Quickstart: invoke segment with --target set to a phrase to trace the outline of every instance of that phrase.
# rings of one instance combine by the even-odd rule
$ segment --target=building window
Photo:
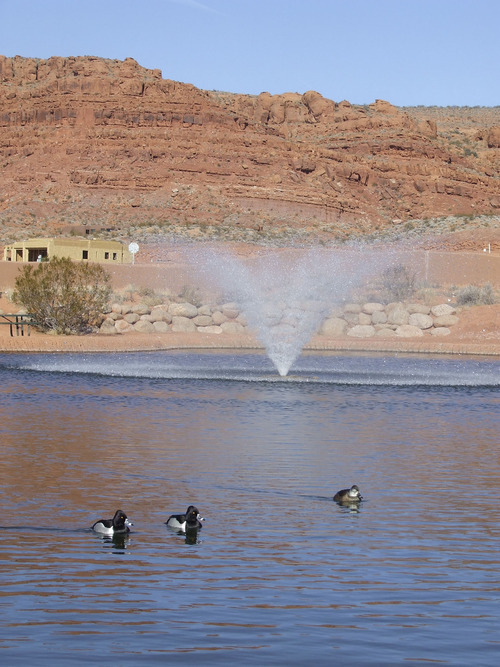
[[[46,246],[45,248],[28,248],[28,262],[38,262],[45,258],[46,259],[48,254]]]
[[[113,260],[117,260],[117,254],[115,251],[113,254]]]
[[[83,250],[82,253],[82,259],[87,260],[88,260],[88,250]]]
[[[104,258],[105,260],[109,260],[109,252],[105,252],[104,254]]]

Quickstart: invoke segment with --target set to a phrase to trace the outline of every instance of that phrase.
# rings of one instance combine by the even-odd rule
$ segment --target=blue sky
[[[363,104],[382,98],[396,105],[483,106],[500,106],[500,0],[0,0],[0,54],[8,56],[18,55],[36,57],[92,55],[116,59],[134,58],[144,67],[162,69],[163,77],[193,84],[198,87],[250,94],[316,91],[331,99]]]

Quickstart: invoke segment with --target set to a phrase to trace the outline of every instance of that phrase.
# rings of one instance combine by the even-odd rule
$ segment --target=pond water
[[[301,355],[291,376],[280,379],[264,355],[166,352],[106,355],[0,355],[1,512],[0,525],[0,660],[4,665],[139,664],[191,664],[194,660],[213,665],[330,665],[348,661],[362,666],[435,662],[456,665],[497,665],[500,648],[500,537],[498,491],[500,475],[500,361],[489,358],[378,357],[367,355]],[[95,520],[112,516],[121,507],[135,524],[126,539],[106,540],[88,529]],[[163,524],[171,513],[184,511],[190,503],[197,505],[206,520],[198,535],[181,536]],[[358,508],[340,507],[331,500],[336,490],[357,483],[365,499]]]

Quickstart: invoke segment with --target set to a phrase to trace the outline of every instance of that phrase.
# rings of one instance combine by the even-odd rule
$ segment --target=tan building
[[[73,260],[80,260],[93,262],[122,264],[127,263],[132,263],[132,255],[124,245],[118,241],[113,241],[97,239],[50,238],[37,238],[26,241],[22,241],[6,246],[4,250],[4,260],[15,262],[35,262],[49,259],[53,257],[67,257]]]

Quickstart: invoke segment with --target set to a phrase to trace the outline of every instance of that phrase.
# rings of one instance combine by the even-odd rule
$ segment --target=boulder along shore
[[[79,336],[60,336],[31,331],[31,335],[10,336],[8,325],[0,328],[0,353],[54,353],[77,352],[89,353],[102,352],[128,352],[183,349],[188,350],[243,350],[264,351],[264,346],[254,333],[221,333],[217,335],[197,332],[127,333],[114,335],[98,334]],[[470,307],[461,311],[458,322],[452,327],[446,337],[426,335],[413,338],[397,337],[385,338],[381,337],[363,338],[336,336],[314,335],[303,349],[309,351],[343,351],[385,353],[453,354],[462,355],[500,355],[500,305]]]

